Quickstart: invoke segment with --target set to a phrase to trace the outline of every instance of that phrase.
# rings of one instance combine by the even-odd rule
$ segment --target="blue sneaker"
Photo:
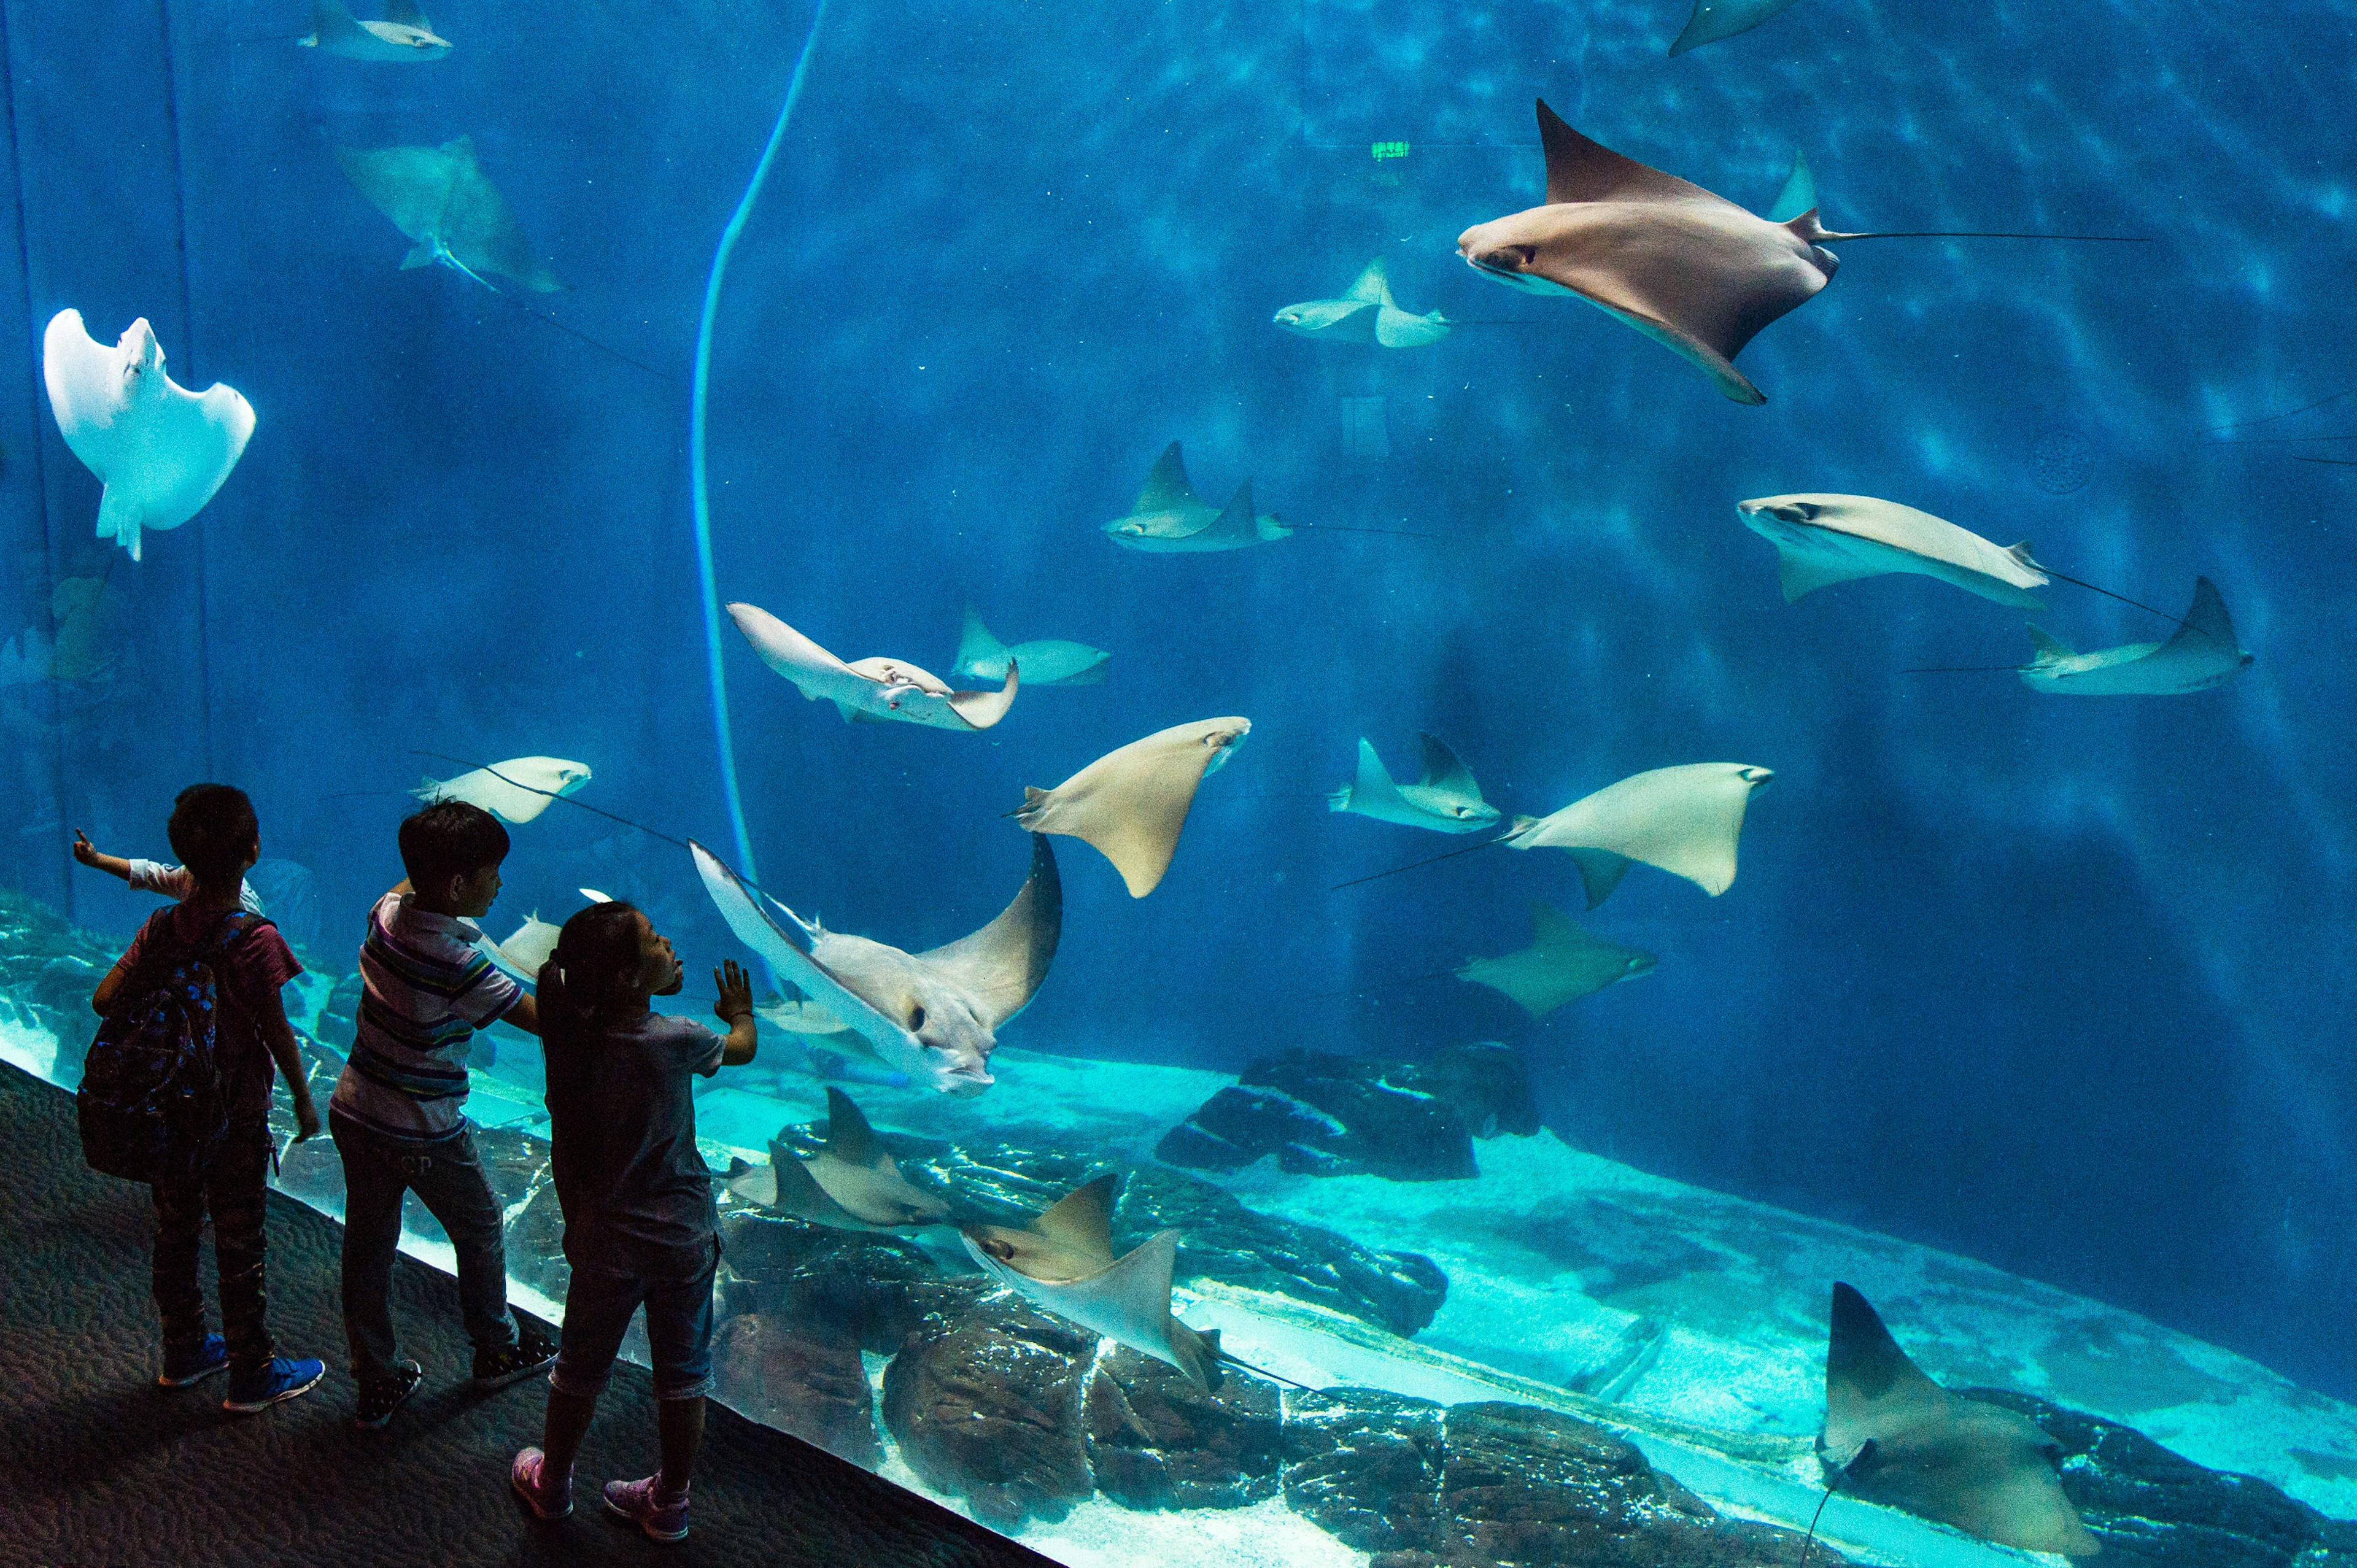
[[[227,1369],[229,1362],[225,1341],[221,1335],[208,1334],[198,1347],[178,1351],[167,1348],[162,1371],[157,1380],[159,1386],[175,1388],[189,1386]]]
[[[274,1357],[268,1363],[249,1372],[232,1375],[223,1410],[246,1414],[307,1392],[324,1376],[325,1365],[320,1359]]]

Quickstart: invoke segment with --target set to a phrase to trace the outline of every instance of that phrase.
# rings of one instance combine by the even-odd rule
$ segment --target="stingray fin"
[[[1015,701],[1019,686],[1017,663],[1010,659],[1002,687],[996,691],[952,692],[944,699],[948,706],[973,730],[989,729],[1004,718]]]
[[[1072,1191],[1031,1221],[1030,1229],[1073,1253],[1103,1260],[1109,1267],[1113,1262],[1110,1226],[1112,1210],[1121,1176],[1117,1172],[1106,1172]]]
[[[1534,947],[1557,950],[1577,950],[1602,944],[1576,921],[1554,907],[1542,901],[1532,900],[1530,907],[1534,926]]]
[[[1370,740],[1361,737],[1356,771],[1351,784],[1335,795],[1335,810],[1367,811],[1369,808],[1385,804],[1404,812],[1414,810],[1397,789]]]
[[[1134,509],[1133,513],[1149,513],[1173,510],[1200,503],[1186,476],[1180,442],[1173,440],[1154,463]]]
[[[1006,908],[987,925],[963,938],[916,957],[966,989],[984,1007],[983,1022],[994,1031],[1023,1010],[1047,975],[1060,939],[1061,908],[1060,875],[1047,836],[1033,833],[1031,869],[1021,889]]]
[[[1711,195],[1699,187],[1607,149],[1570,126],[1539,99],[1535,108],[1546,165],[1546,202],[1552,204],[1608,200],[1681,199]]]
[[[1342,295],[1343,299],[1382,305],[1392,304],[1383,262],[1379,258],[1370,263]]]
[[[746,1165],[740,1170],[733,1168],[726,1183],[728,1191],[739,1197],[766,1208],[778,1209],[781,1194],[780,1171],[784,1164],[799,1165],[773,1144],[771,1165],[765,1166]]]
[[[411,270],[433,265],[438,260],[434,248],[425,244],[418,244],[413,246],[401,262],[399,270]]]
[[[1948,1413],[1953,1398],[1924,1374],[1897,1344],[1872,1306],[1855,1288],[1838,1282],[1834,1285],[1825,1372],[1827,1415],[1819,1441],[1822,1451],[1845,1462],[1864,1443]]]
[[[964,607],[961,639],[952,666],[953,674],[978,675],[985,665],[1003,665],[1008,657],[1009,649],[988,630],[973,607],[969,605]]]
[[[2036,651],[2032,666],[2053,662],[2074,656],[2074,650],[2071,646],[2033,623],[2027,628]]]
[[[1473,775],[1449,746],[1438,737],[1428,733],[1418,732],[1423,749],[1424,785],[1445,789],[1476,802],[1481,800],[1480,788]]]
[[[2036,573],[2043,573],[2044,569],[2033,557],[2029,542],[2025,540],[2007,548],[2004,553],[2027,570]]]
[[[830,1084],[827,1089],[829,1128],[826,1149],[834,1157],[851,1165],[869,1167],[889,1163],[889,1155],[877,1140],[872,1127],[855,1102],[839,1089]]]
[[[1568,851],[1580,875],[1589,910],[1597,908],[1612,893],[1632,863],[1631,859],[1609,850],[1581,847]]]
[[[1796,151],[1791,171],[1779,194],[1768,211],[1768,220],[1779,224],[1788,223],[1806,213],[1817,212],[1819,204],[1813,174],[1803,152]]]
[[[2169,640],[2168,648],[2201,641],[2239,651],[2239,645],[2231,619],[2216,587],[2206,576],[2198,576],[2193,599],[2182,624]]]
[[[1447,336],[1449,325],[1437,310],[1426,315],[1411,315],[1387,303],[1378,307],[1375,338],[1379,346],[1394,349],[1427,346]]]
[[[1816,556],[1786,550],[1779,544],[1779,574],[1781,589],[1787,604],[1825,586],[1879,575],[1886,569],[1870,564],[1854,564],[1844,559]]]
[[[1241,483],[1225,508],[1195,536],[1208,540],[1214,537],[1248,539],[1257,539],[1258,533],[1251,490],[1251,482],[1248,478]]]

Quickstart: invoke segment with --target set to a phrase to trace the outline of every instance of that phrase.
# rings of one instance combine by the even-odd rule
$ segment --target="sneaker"
[[[552,1485],[545,1473],[545,1454],[538,1447],[527,1447],[519,1452],[511,1465],[511,1486],[538,1520],[548,1521],[564,1519],[572,1513],[572,1477],[570,1473]]]
[[[416,1361],[404,1359],[393,1364],[390,1376],[361,1382],[355,1421],[359,1428],[378,1429],[387,1425],[395,1412],[422,1383],[423,1370]]]
[[[518,1341],[497,1352],[476,1351],[471,1381],[478,1390],[487,1391],[500,1388],[549,1367],[556,1359],[558,1343],[531,1321],[520,1318]]]
[[[325,1373],[324,1362],[317,1359],[293,1359],[274,1356],[270,1361],[247,1372],[232,1374],[223,1409],[231,1412],[250,1413],[299,1395],[312,1388]]]
[[[648,1537],[660,1541],[675,1542],[688,1535],[688,1490],[683,1487],[674,1498],[662,1494],[658,1475],[638,1480],[608,1482],[603,1490],[605,1507],[614,1517],[638,1525]]]
[[[162,1371],[157,1378],[158,1386],[174,1388],[190,1386],[227,1369],[229,1364],[225,1340],[221,1335],[208,1334],[198,1347],[178,1351],[167,1348]]]

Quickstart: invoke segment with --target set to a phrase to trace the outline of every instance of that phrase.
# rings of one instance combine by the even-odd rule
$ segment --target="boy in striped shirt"
[[[387,1299],[404,1193],[414,1191],[445,1230],[455,1251],[465,1326],[474,1347],[473,1380],[479,1389],[504,1386],[551,1364],[557,1347],[542,1330],[518,1321],[507,1309],[502,1209],[485,1176],[463,1109],[468,1085],[465,1062],[474,1031],[497,1018],[537,1035],[535,1000],[486,958],[473,918],[487,913],[498,893],[510,838],[493,815],[466,801],[445,800],[414,813],[399,828],[399,851],[408,876],[375,905],[358,961],[364,986],[353,1046],[329,1105],[328,1127],[344,1165],[347,1191],[342,1261],[342,1305],[359,1393],[358,1424],[381,1428],[424,1379],[418,1362],[399,1358]]]

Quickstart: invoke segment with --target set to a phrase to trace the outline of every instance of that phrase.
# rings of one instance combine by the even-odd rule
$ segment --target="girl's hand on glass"
[[[734,1025],[738,1019],[752,1016],[751,982],[745,970],[736,961],[730,960],[715,971],[714,978],[718,994],[714,1009],[716,1016],[726,1023]]]

